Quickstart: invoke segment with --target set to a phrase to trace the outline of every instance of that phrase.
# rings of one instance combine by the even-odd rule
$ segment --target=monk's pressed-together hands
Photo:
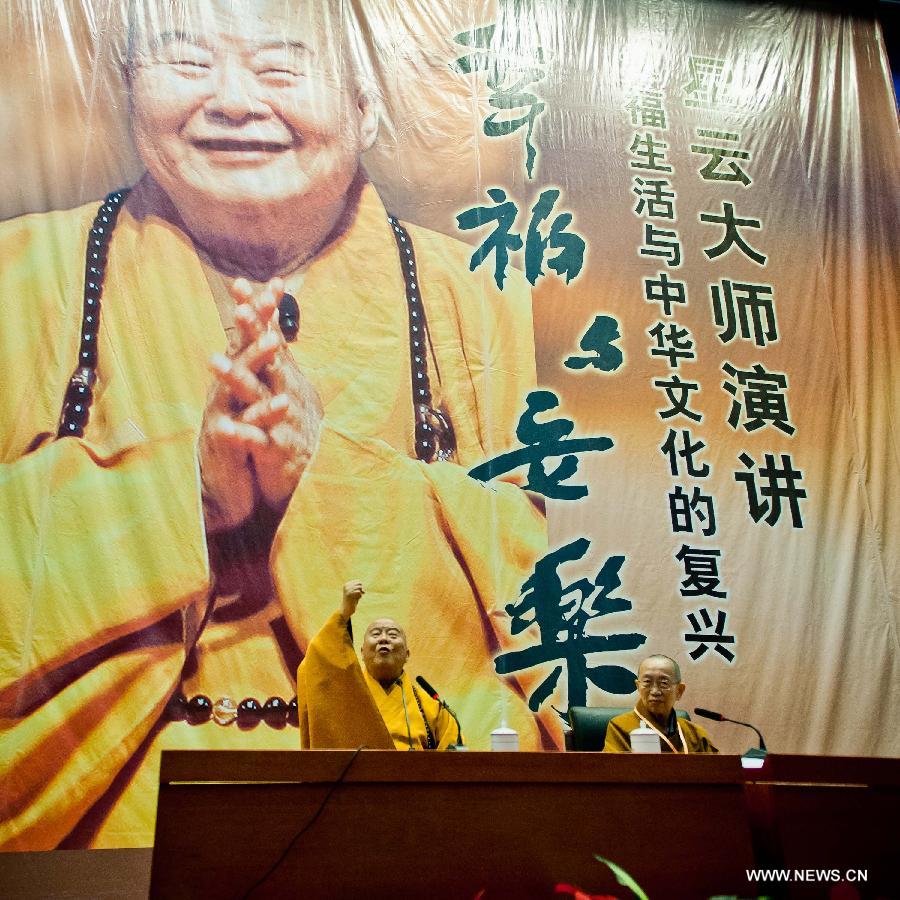
[[[207,530],[215,531],[236,527],[248,519],[261,502],[277,511],[284,509],[318,446],[323,410],[317,392],[298,367],[278,327],[278,306],[285,289],[282,280],[275,278],[255,297],[249,281],[237,279],[230,289],[235,302],[236,337],[226,354],[217,354],[210,360],[215,379],[207,400],[198,447]]]

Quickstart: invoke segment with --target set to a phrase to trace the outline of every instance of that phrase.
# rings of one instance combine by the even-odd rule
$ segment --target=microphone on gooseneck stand
[[[453,718],[457,726],[457,746],[463,746],[463,741],[460,722],[456,714],[448,704],[441,698],[436,690],[420,674],[415,680],[431,698],[438,702]]]
[[[440,703],[442,702],[438,693],[423,676],[420,675],[416,677],[416,682],[425,690],[427,694]]]
[[[750,728],[757,734],[759,741],[759,747],[750,749],[743,755],[742,759],[747,761],[756,760],[760,766],[767,753],[766,745],[763,737],[758,728],[752,724],[727,717],[720,713],[702,708],[695,708],[694,713],[699,716],[715,721],[724,721],[729,722]],[[748,767],[754,767],[752,763]]]

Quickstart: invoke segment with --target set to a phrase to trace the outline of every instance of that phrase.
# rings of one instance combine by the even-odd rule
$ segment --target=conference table
[[[167,751],[162,754],[157,825],[150,880],[152,898],[322,897],[399,898],[530,898],[584,895],[629,898],[638,895],[618,879],[627,873],[649,898],[754,897],[900,897],[900,879],[896,878],[900,816],[900,759],[769,755],[760,768],[744,768],[738,756],[608,755],[593,753],[404,753],[364,750],[355,751],[240,752]]]

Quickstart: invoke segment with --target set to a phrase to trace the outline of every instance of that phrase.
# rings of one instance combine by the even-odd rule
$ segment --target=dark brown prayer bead
[[[186,718],[189,723],[193,725],[201,724],[209,721],[212,714],[213,703],[206,695],[195,695],[186,703]]]
[[[270,727],[277,728],[284,727],[287,721],[289,710],[289,704],[281,697],[275,696],[267,699],[264,705],[262,714],[265,721]]]
[[[240,728],[252,728],[259,724],[262,718],[263,709],[259,702],[254,698],[250,697],[242,700],[239,704],[237,710],[237,721]]]

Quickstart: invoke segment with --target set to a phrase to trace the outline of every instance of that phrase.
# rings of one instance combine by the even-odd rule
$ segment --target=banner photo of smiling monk
[[[456,742],[457,730],[423,694],[421,716],[404,667],[380,681],[357,656],[367,622],[394,622],[380,652],[400,663],[402,633],[415,667],[457,714],[469,751],[485,750],[504,721],[524,751],[562,751],[571,707],[637,709],[678,750],[700,733],[676,695],[759,727],[773,753],[900,757],[900,533],[896,182],[900,145],[884,43],[876,22],[816,4],[649,0],[431,0],[402,4],[371,0],[12,0],[0,28],[0,509],[4,528],[0,548],[0,850],[147,847],[152,843],[162,749],[294,750],[345,743],[309,705],[309,677],[325,698],[336,677],[301,668],[349,582],[366,586],[358,634],[333,632],[380,745],[434,749]],[[703,740],[723,754],[743,754],[749,739],[726,722],[712,722]],[[640,694],[646,659],[669,660],[653,677],[667,707],[656,720]]]
[[[3,840],[8,849],[151,844],[156,775],[161,748],[298,748],[295,674],[307,642],[332,611],[333,599],[348,572],[365,573],[371,607],[409,623],[436,684],[467,686],[471,704],[499,703],[532,749],[556,744],[515,686],[498,680],[491,655],[499,640],[491,604],[514,593],[546,541],[543,514],[513,483],[486,487],[466,471],[514,442],[516,416],[535,380],[530,292],[517,275],[502,295],[469,272],[466,245],[392,217],[359,161],[376,138],[379,116],[375,96],[364,89],[338,14],[340,3],[166,3],[131,6],[123,70],[135,147],[146,170],[132,187],[72,210],[18,218],[1,226],[3,300],[19,308],[2,340],[4,361],[35,390],[3,399],[2,426],[8,470],[1,485],[14,533],[3,549],[4,757],[13,763],[5,780]],[[486,744],[494,717],[472,715],[472,738]]]

